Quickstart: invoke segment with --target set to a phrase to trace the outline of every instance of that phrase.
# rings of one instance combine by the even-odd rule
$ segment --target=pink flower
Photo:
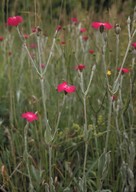
[[[73,85],[67,85],[64,91],[66,92],[64,93],[72,93],[76,91],[76,87]]]
[[[12,16],[14,17],[9,17],[7,21],[7,24],[10,26],[17,26],[21,23],[23,22],[23,18],[20,16]]]
[[[31,43],[30,46],[30,48],[34,49],[37,48],[37,44],[35,43]]]
[[[67,82],[62,82],[64,83],[59,84],[57,88],[58,92],[60,92],[64,91],[67,85],[68,85]]]
[[[24,118],[29,122],[33,122],[34,120],[38,120],[38,118],[37,114],[36,114],[32,112],[27,112],[25,113],[24,113],[20,116],[23,118]]]
[[[76,66],[75,69],[80,71],[81,73],[83,70],[83,68],[84,70],[86,66],[84,64],[80,64]]]
[[[36,33],[37,31],[37,27],[34,27],[30,30],[32,30],[32,33]]]
[[[29,35],[27,34],[25,34],[23,35],[24,39],[28,39],[29,37]]]
[[[86,28],[80,28],[80,33],[83,33],[87,31]]]
[[[122,74],[127,73],[129,73],[129,69],[127,68],[117,68],[117,70],[122,72]]]
[[[3,41],[4,39],[4,37],[0,36],[0,41]]]
[[[56,28],[56,30],[57,32],[61,30],[62,28],[61,24],[60,26],[59,24]]]
[[[88,40],[88,36],[82,36],[82,38],[85,42],[86,41]]]
[[[112,101],[113,101],[117,100],[117,96],[116,95],[112,95],[111,97]]]
[[[61,45],[65,45],[67,43],[65,41],[61,41],[60,43]]]
[[[45,68],[45,64],[41,64],[40,66],[43,70]]]
[[[91,54],[95,53],[93,52],[95,51],[90,49],[89,52]]]
[[[131,44],[134,49],[136,49],[136,42],[135,42]]]
[[[105,29],[109,30],[114,27],[109,23],[107,22],[102,23],[104,22],[93,22],[92,25],[93,28],[103,30]],[[102,32],[103,32],[104,31],[102,31]]]
[[[77,24],[78,23],[78,19],[76,18],[71,18],[72,23]]]
[[[57,87],[58,92],[63,92],[64,91],[66,93],[72,93],[76,91],[76,87],[73,85],[68,85],[67,82],[62,82],[64,83],[59,84]]]

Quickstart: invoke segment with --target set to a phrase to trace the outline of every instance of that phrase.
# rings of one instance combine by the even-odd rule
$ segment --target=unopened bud
[[[121,28],[119,24],[116,24],[115,27],[115,32],[118,36],[120,34]]]
[[[131,20],[130,17],[128,17],[127,22],[128,26],[129,25],[131,24]]]
[[[6,175],[6,170],[5,165],[2,165],[1,168],[1,173],[4,178]]]
[[[100,28],[99,29],[102,34],[104,31],[104,25],[100,25]]]
[[[54,183],[57,184],[58,182],[58,178],[59,177],[55,176]]]
[[[39,36],[42,30],[41,29],[38,25],[36,29],[37,36]]]
[[[136,20],[136,7],[135,5],[133,17],[133,22],[135,22]]]

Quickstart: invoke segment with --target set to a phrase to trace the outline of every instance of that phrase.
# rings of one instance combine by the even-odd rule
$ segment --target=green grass
[[[109,11],[103,11],[102,16],[93,12],[77,12],[81,9],[80,4],[74,9],[80,21],[78,25],[72,24],[68,16],[64,13],[64,22],[62,22],[62,30],[54,35],[56,27],[60,22],[60,18],[54,19],[53,17],[51,24],[45,22],[42,17],[43,15],[41,4],[36,3],[33,11],[27,16],[28,7],[30,6],[28,0],[18,12],[23,16],[24,22],[17,27],[3,27],[0,36],[4,36],[4,40],[0,42],[0,119],[0,191],[27,192],[35,191],[38,192],[46,191],[55,192],[91,192],[95,191],[104,192],[134,191],[136,187],[135,184],[136,179],[135,164],[136,123],[135,118],[135,92],[136,64],[134,50],[130,44],[136,40],[135,24],[136,20],[131,9],[131,16],[128,11],[122,13],[124,16],[117,14],[117,8],[113,6]],[[91,23],[98,20],[101,21],[108,21],[113,25],[119,23],[121,27],[121,33],[116,35],[114,28],[103,33],[91,27]],[[76,86],[76,92],[64,95],[64,92],[57,92],[57,86],[64,81]],[[25,122],[27,121],[20,116],[27,111],[31,111],[38,114],[38,120],[31,123]],[[82,35],[79,31],[80,27],[86,27],[87,31],[84,35],[89,37],[86,42],[82,40]],[[75,70],[75,66],[82,63],[87,67],[82,72]],[[121,66],[129,69],[129,73],[122,74],[116,69]],[[31,28],[38,25],[42,30],[36,33],[32,33]],[[22,34],[30,34],[29,38],[25,40],[22,38]],[[31,48],[30,44],[36,44],[37,48]],[[107,76],[107,70],[111,70],[111,75]],[[40,64],[45,64],[45,68],[41,69]],[[131,22],[127,25],[129,16],[131,17]],[[94,50],[94,54],[89,53],[90,49]],[[37,17],[32,15],[33,12],[37,13]],[[76,16],[71,11],[71,17]],[[15,6],[12,11],[16,11]],[[60,42],[65,42],[64,46]],[[112,101],[114,95],[116,99]],[[51,5],[48,2],[47,7]]]

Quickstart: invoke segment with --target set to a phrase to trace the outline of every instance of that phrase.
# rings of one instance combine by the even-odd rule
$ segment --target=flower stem
[[[55,34],[53,40],[52,45],[50,51],[50,52],[46,65],[42,75],[46,75],[45,74],[47,70],[47,68],[50,62],[50,60],[52,56],[55,44],[56,40]]]
[[[110,94],[109,96],[109,107],[108,118],[107,131],[106,139],[105,144],[105,152],[107,152],[109,139],[110,130],[111,124],[111,120],[112,106],[112,99],[110,98]]]
[[[87,88],[85,92],[85,95],[87,95],[89,90],[90,86],[91,85],[94,74],[96,67],[95,63],[93,67],[92,66],[92,71],[90,77],[89,83]]]
[[[65,103],[66,97],[65,93],[63,99],[61,109],[59,112],[56,125],[55,128],[55,133],[56,133],[59,125],[60,119],[62,112],[63,107]]]
[[[28,155],[29,157],[28,151],[28,147],[27,140],[28,128],[29,124],[28,121],[24,129],[24,154],[26,165],[27,170],[29,179],[30,184],[29,182],[29,192],[33,192],[34,190],[34,188],[32,182],[31,174],[30,173],[29,160]]]
[[[52,147],[50,144],[48,149],[49,151],[49,180],[50,192],[53,192],[52,183]]]
[[[85,192],[87,191],[86,178],[86,167],[87,161],[88,147],[88,140],[87,142],[88,138],[88,136],[87,125],[88,127],[87,122],[87,110],[86,101],[86,97],[85,94],[83,99],[84,111],[84,133],[85,147],[84,157],[83,170],[83,177],[84,191]]]
[[[23,36],[20,31],[18,25],[17,28],[16,28],[20,38],[23,43],[24,48],[25,48],[29,58],[30,58],[32,64],[36,71],[39,76],[41,76],[40,72],[39,72],[33,59],[30,53],[26,44],[26,42],[24,38],[23,37]]]

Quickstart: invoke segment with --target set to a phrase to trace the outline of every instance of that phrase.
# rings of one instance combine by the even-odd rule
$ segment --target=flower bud
[[[38,25],[37,27],[37,31],[36,29],[37,35],[38,36],[39,36],[42,30],[41,29]]]
[[[127,22],[128,26],[129,25],[131,24],[131,20],[130,17],[128,17]]]
[[[104,25],[100,25],[100,28],[99,29],[102,34],[104,31]]]
[[[119,24],[116,24],[115,27],[115,32],[118,36],[120,34],[121,28]]]

